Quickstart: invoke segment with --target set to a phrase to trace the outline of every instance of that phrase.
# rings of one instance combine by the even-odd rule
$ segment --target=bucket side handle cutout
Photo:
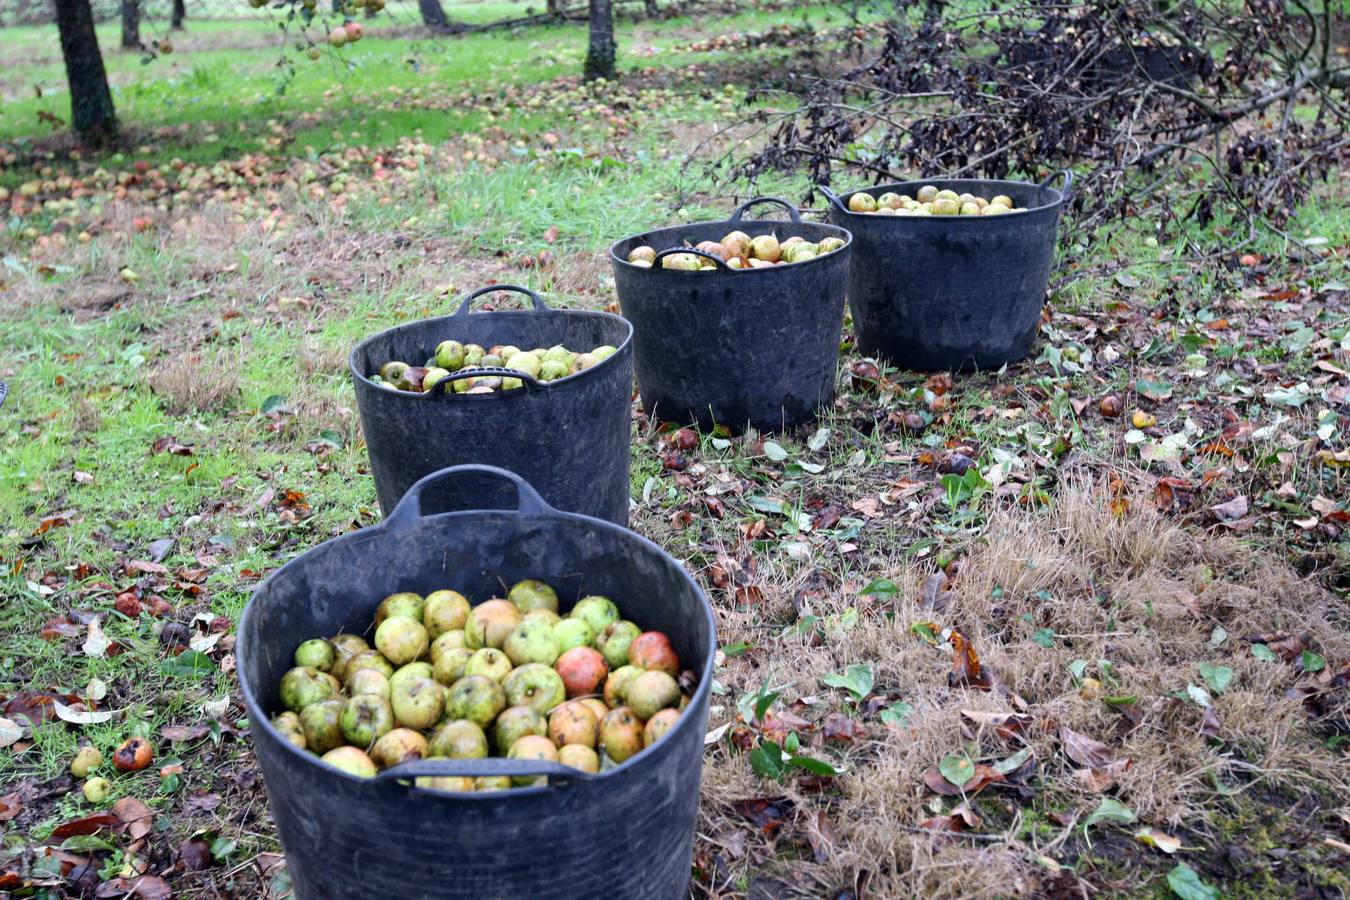
[[[396,531],[407,531],[415,528],[422,517],[421,494],[430,485],[465,474],[496,476],[513,483],[517,490],[517,511],[525,517],[539,517],[557,513],[531,485],[514,473],[498,467],[480,464],[467,464],[445,468],[425,476],[411,486],[385,521],[384,527]]]
[[[1064,182],[1063,186],[1060,190],[1061,198],[1061,205],[1067,205],[1071,195],[1074,179],[1072,172],[1067,169],[1062,169],[1053,173],[1040,182],[1038,187],[1042,189],[1049,189],[1051,184],[1058,179],[1062,178]]]
[[[748,200],[737,207],[731,215],[729,221],[740,222],[743,214],[752,207],[764,203],[775,204],[785,209],[788,212],[791,222],[799,224],[803,221],[796,206],[788,201],[780,198],[766,196],[762,196]]]
[[[672,247],[657,253],[653,259],[652,268],[659,268],[658,263],[665,257],[678,254],[689,254],[705,258],[714,261],[719,268],[728,271],[733,271],[720,256],[692,247]]]
[[[536,378],[527,372],[504,367],[480,367],[461,369],[451,373],[437,382],[430,391],[412,395],[416,398],[427,399],[446,396],[452,393],[452,385],[456,382],[469,378],[486,376],[490,377],[513,378],[520,380],[527,392],[533,392],[544,387]],[[501,396],[495,391],[493,396]]]
[[[836,207],[843,213],[852,214],[841,198],[837,195],[827,186],[818,184],[814,187],[823,194],[829,203],[833,204]]]
[[[463,300],[459,308],[453,315],[458,316],[468,315],[472,301],[478,297],[498,292],[513,292],[523,294],[529,297],[536,311],[547,311],[549,308],[539,294],[526,287],[507,284],[485,286],[470,293]]]
[[[401,781],[424,777],[529,777],[548,776],[551,780],[593,780],[600,776],[561,763],[545,760],[492,757],[472,759],[431,758],[406,761],[382,771],[373,777],[374,781]]]
[[[6,383],[0,380],[0,407],[2,407],[8,394],[8,388]]]

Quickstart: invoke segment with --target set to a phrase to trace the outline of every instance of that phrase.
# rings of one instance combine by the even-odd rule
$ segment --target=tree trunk
[[[424,24],[434,30],[443,31],[448,29],[449,23],[439,0],[419,0],[419,7]]]
[[[174,30],[182,30],[185,17],[185,4],[184,0],[173,0],[172,5],[171,23],[170,27]]]
[[[616,49],[615,45],[611,4],[610,0],[590,0],[589,9],[589,45],[584,67],[584,77],[588,80],[599,78],[613,78],[615,74],[615,61]]]
[[[656,0],[644,0],[646,15],[650,18],[655,18],[659,16],[659,9]]]
[[[546,13],[549,15],[556,16],[560,15],[559,0],[546,0]]]
[[[139,9],[138,0],[121,0],[121,21],[122,25],[121,46],[125,49],[140,49],[142,45],[139,33]]]
[[[55,0],[56,16],[71,98],[72,127],[83,141],[96,144],[108,143],[118,135],[115,111],[100,50],[98,44],[89,0]]]

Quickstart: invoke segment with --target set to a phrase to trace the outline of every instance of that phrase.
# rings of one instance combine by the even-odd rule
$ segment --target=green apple
[[[550,667],[560,655],[550,622],[536,620],[521,622],[504,641],[503,649],[512,664],[519,666],[529,663],[539,663]]]
[[[403,616],[420,622],[423,614],[424,601],[421,595],[411,592],[398,592],[388,596],[381,602],[376,611],[375,618],[375,623],[377,627],[392,616]]]
[[[439,590],[427,595],[423,607],[422,622],[432,640],[436,640],[443,634],[457,630],[462,630],[472,607],[464,596],[453,590]]]
[[[373,777],[377,772],[376,765],[365,752],[354,746],[346,746],[333,749],[322,755],[322,761],[346,773],[357,777],[366,778]]]
[[[557,749],[549,738],[538,735],[525,735],[512,744],[507,754],[508,758],[520,760],[542,760],[556,762],[558,758]],[[547,776],[512,776],[512,783],[517,786],[527,786],[533,784],[546,784]]]
[[[398,669],[389,679],[389,685],[391,692],[397,689],[399,685],[413,678],[434,678],[434,668],[430,663],[418,661],[406,664]]]
[[[542,714],[529,706],[512,706],[504,710],[497,718],[493,726],[493,739],[499,753],[510,748],[518,739],[526,735],[548,735],[549,724]]]
[[[643,724],[628,707],[617,707],[607,714],[600,726],[599,741],[607,756],[615,763],[623,762],[644,748]]]
[[[335,692],[327,675],[312,667],[305,666],[290,669],[282,677],[280,684],[280,697],[284,706],[293,711],[298,712],[308,707],[331,697]]]
[[[394,666],[401,666],[416,660],[426,652],[429,646],[429,638],[427,630],[419,620],[401,615],[387,617],[378,627],[375,634],[375,644],[380,653]]]
[[[595,639],[595,647],[604,657],[611,670],[618,669],[629,664],[629,649],[632,643],[642,632],[636,624],[626,620],[610,623]]]
[[[390,679],[377,669],[371,668],[364,668],[352,672],[348,677],[346,686],[348,693],[352,696],[367,694],[376,695],[388,700],[390,693]]]
[[[472,609],[467,619],[465,627],[466,646],[475,650],[485,647],[501,648],[506,638],[523,619],[521,612],[513,603],[504,599],[490,599]]]
[[[381,736],[375,743],[370,752],[371,759],[381,768],[389,768],[405,761],[425,758],[428,754],[428,740],[420,733],[408,728],[395,728]]]
[[[326,672],[330,671],[334,664],[336,657],[333,646],[329,641],[320,638],[308,640],[301,643],[295,652],[294,659],[296,667],[310,667]]]
[[[376,695],[366,694],[356,696],[347,701],[340,718],[340,725],[343,736],[347,742],[357,747],[369,748],[382,736],[394,728],[394,714],[390,701]]]
[[[444,687],[428,677],[412,676],[396,686],[391,686],[391,703],[395,718],[399,726],[420,730],[431,728],[441,717],[444,710],[445,692]]]
[[[320,755],[342,745],[344,740],[341,727],[341,717],[345,709],[347,701],[340,697],[332,697],[306,707],[300,714],[300,724],[305,738],[307,749]]]
[[[596,636],[595,632],[585,620],[578,618],[565,618],[556,623],[553,627],[554,639],[558,646],[560,655],[573,648],[591,646]]]
[[[448,688],[466,674],[466,664],[477,651],[471,651],[466,648],[455,648],[442,653],[435,663],[433,671],[433,678],[439,683]]]
[[[574,618],[578,618],[586,622],[597,635],[601,632],[610,624],[620,619],[619,610],[612,600],[606,597],[593,595],[582,598],[573,608],[569,615]]]
[[[271,719],[272,724],[281,734],[285,740],[302,750],[306,748],[306,742],[299,717],[295,712],[286,711]]]
[[[486,758],[489,754],[488,739],[481,726],[473,721],[461,719],[448,722],[432,733],[428,747],[430,757],[438,757],[454,759],[471,759]]]
[[[663,709],[674,707],[679,704],[681,695],[678,683],[668,673],[658,670],[643,672],[634,677],[624,688],[624,697],[628,706],[638,718],[646,721]]]
[[[508,704],[512,706],[527,705],[545,715],[554,707],[562,703],[566,698],[564,682],[558,673],[546,665],[535,663],[528,663],[515,669],[506,678],[502,685]]]
[[[429,648],[428,655],[433,665],[438,661],[442,653],[455,649],[466,648],[465,632],[461,629],[444,632],[433,640]]]
[[[448,714],[454,719],[466,719],[475,723],[481,728],[487,728],[507,705],[503,686],[491,678],[481,675],[466,675],[454,684],[450,689]]]
[[[509,674],[513,667],[510,657],[505,652],[494,648],[486,647],[473,652],[466,662],[461,677],[468,675],[480,675],[488,677],[499,683]]]
[[[558,597],[552,588],[544,582],[532,579],[525,579],[512,586],[508,593],[507,597],[523,614],[535,609],[548,609],[556,612],[558,608]]]

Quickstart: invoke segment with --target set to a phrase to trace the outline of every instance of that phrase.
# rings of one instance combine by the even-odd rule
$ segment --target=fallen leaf
[[[1141,843],[1159,850],[1169,855],[1178,851],[1182,845],[1181,840],[1156,829],[1150,828],[1145,828],[1135,833],[1134,838]]]
[[[1131,767],[1132,759],[1127,759],[1117,760],[1100,767],[1086,768],[1075,770],[1073,774],[1077,782],[1086,790],[1093,793],[1103,793],[1116,785],[1119,777]]]
[[[119,818],[111,813],[101,813],[65,823],[52,830],[51,837],[58,841],[77,835],[89,835],[104,829],[112,829],[120,824]]]
[[[23,809],[18,793],[10,793],[0,797],[0,822],[7,821],[17,816]]]
[[[814,860],[818,863],[826,862],[837,840],[834,830],[824,810],[818,810],[815,815],[807,818],[807,837],[811,847]]]
[[[766,836],[771,837],[783,824],[785,818],[791,809],[791,802],[785,798],[753,798],[734,802],[731,806],[738,814],[752,822]]]
[[[1232,522],[1240,519],[1247,514],[1249,506],[1247,495],[1238,495],[1228,501],[1209,507],[1220,522]]]
[[[103,723],[112,719],[116,711],[92,711],[82,708],[83,704],[78,704],[81,708],[66,705],[58,701],[53,701],[53,705],[56,715],[64,721],[82,725]]]
[[[102,658],[106,655],[110,642],[103,633],[98,618],[94,617],[88,623],[86,640],[82,645],[82,649],[85,655],[92,658]]]
[[[1108,746],[1090,737],[1063,727],[1059,734],[1065,753],[1072,761],[1089,768],[1101,768],[1113,761],[1113,753]]]
[[[1167,876],[1167,884],[1180,900],[1219,900],[1222,896],[1220,891],[1204,882],[1196,872],[1184,863],[1179,863]]]
[[[559,227],[555,224],[550,226],[544,233],[543,237],[547,243],[552,244],[556,241],[559,235],[560,231]]]
[[[154,813],[144,802],[132,797],[122,797],[114,803],[112,810],[134,841],[146,836],[152,829]]]
[[[172,742],[182,742],[200,739],[209,733],[209,727],[203,724],[191,725],[193,726],[173,725],[166,725],[160,729],[161,736]]]
[[[992,727],[997,735],[1004,740],[1008,740],[1015,736],[1023,733],[1027,726],[1031,725],[1034,720],[1032,716],[1008,712],[1001,713],[985,712],[974,710],[961,710],[961,716],[973,723],[982,727]]]
[[[199,838],[193,838],[182,842],[178,848],[179,859],[186,870],[193,871],[209,868],[213,863],[209,846],[206,841]]]
[[[988,691],[992,686],[990,679],[982,670],[978,657],[972,644],[962,634],[953,630],[950,636],[952,647],[952,670],[948,675],[949,687],[968,687]]]
[[[865,729],[861,722],[841,713],[830,713],[825,719],[821,733],[826,741],[832,740],[847,744],[865,737]]]
[[[0,718],[0,749],[6,748],[17,742],[23,735],[23,728],[16,722],[8,718]]]
[[[962,786],[975,776],[975,763],[964,755],[949,755],[939,763],[938,770],[945,780],[958,787]]]
[[[80,634],[81,630],[78,625],[72,622],[64,615],[50,620],[41,628],[40,637],[44,640],[49,641],[76,636]]]

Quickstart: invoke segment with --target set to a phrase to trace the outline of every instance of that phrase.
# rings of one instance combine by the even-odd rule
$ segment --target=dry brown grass
[[[1344,612],[1326,592],[1229,535],[1184,532],[1140,501],[1118,518],[1099,491],[1082,486],[1064,491],[1052,509],[1036,513],[1015,509],[998,512],[970,551],[955,585],[954,603],[945,611],[924,610],[911,598],[899,598],[891,616],[865,614],[852,630],[834,630],[818,643],[792,639],[727,661],[717,677],[729,689],[713,712],[712,727],[735,718],[735,698],[764,684],[783,689],[779,709],[801,700],[800,714],[813,722],[842,704],[839,692],[821,685],[820,677],[859,662],[873,667],[877,692],[896,692],[915,708],[907,730],[887,730],[873,719],[866,739],[851,746],[836,798],[801,791],[793,782],[766,786],[722,742],[706,757],[701,834],[724,865],[729,895],[738,876],[779,876],[803,896],[818,896],[869,871],[868,894],[885,897],[988,897],[1030,893],[1049,871],[1035,859],[1048,851],[1015,827],[1023,808],[1010,791],[989,791],[983,799],[1005,809],[1007,820],[976,835],[937,840],[917,827],[922,820],[953,807],[924,788],[921,775],[947,755],[969,747],[973,759],[991,761],[1011,755],[1021,746],[962,720],[961,709],[1027,713],[1036,720],[1023,737],[1038,759],[1040,794],[1047,806],[1079,817],[1091,811],[1103,796],[1079,786],[1057,736],[1064,726],[1097,739],[1133,762],[1111,794],[1154,827],[1202,831],[1215,802],[1214,777],[1228,785],[1307,786],[1332,795],[1350,790],[1350,772],[1342,759],[1318,746],[1301,703],[1284,697],[1295,682],[1294,666],[1255,660],[1242,636],[1283,629],[1310,633],[1311,646],[1330,660],[1350,655]],[[838,837],[828,860],[784,862],[757,836],[742,850],[729,837],[746,824],[729,805],[736,800],[782,793],[802,820],[824,808]],[[912,635],[910,625],[932,620],[967,634],[1005,688],[989,693],[948,687],[949,656]],[[721,609],[720,641],[766,644],[762,620],[788,611],[804,576],[759,569],[765,604],[752,612]],[[1068,672],[1072,660],[1110,661],[1120,683],[1106,692],[1139,695],[1139,723],[1134,727],[1113,708],[1079,690]],[[1203,709],[1170,693],[1205,683],[1197,668],[1204,660],[1232,667],[1232,684],[1213,700],[1223,742],[1213,743],[1200,733]],[[898,559],[876,575],[917,591],[924,572]],[[834,592],[812,611],[825,616],[859,604],[859,598]],[[805,824],[785,823],[777,842],[804,844]],[[1052,628],[1057,638],[1049,650],[1029,640],[1040,628]],[[1228,638],[1211,647],[1215,626],[1226,629]]]
[[[240,393],[238,362],[222,352],[206,359],[200,354],[170,356],[157,365],[149,377],[149,382],[167,413],[176,416],[220,412],[233,406]]]

